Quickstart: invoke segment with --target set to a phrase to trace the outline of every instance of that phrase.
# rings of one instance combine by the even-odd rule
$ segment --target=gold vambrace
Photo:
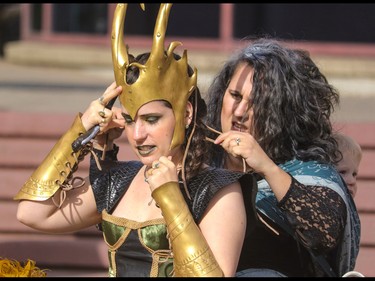
[[[169,182],[152,191],[152,196],[162,211],[163,216],[166,222],[172,248],[174,263],[174,277],[222,277],[223,273],[212,252],[204,236],[195,222],[185,201],[177,182]]]
[[[75,119],[71,127],[60,139],[55,145],[39,167],[34,172],[13,199],[16,200],[26,199],[36,201],[43,201],[48,199],[53,196],[60,187],[70,175],[74,166],[78,164],[78,159],[80,155],[81,151],[74,153],[72,148],[72,144],[79,135],[86,132],[85,128],[83,126],[80,118],[82,114],[78,114]]]

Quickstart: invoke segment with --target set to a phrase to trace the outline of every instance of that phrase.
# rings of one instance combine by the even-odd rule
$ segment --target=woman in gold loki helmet
[[[155,27],[151,52],[134,57],[128,53],[123,40],[123,27],[127,4],[118,4],[114,15],[112,37],[112,55],[116,82],[109,86],[99,99],[92,101],[84,113],[78,115],[72,127],[55,146],[37,173],[40,178],[27,182],[29,189],[22,189],[15,198],[20,201],[17,216],[22,223],[39,230],[52,233],[73,232],[92,225],[98,225],[108,246],[109,276],[120,277],[170,276],[194,277],[234,276],[239,258],[246,228],[246,211],[239,178],[250,175],[210,167],[205,164],[205,128],[202,121],[206,112],[206,107],[197,87],[197,70],[190,67],[187,62],[187,51],[181,57],[173,51],[180,43],[172,42],[168,49],[164,49],[165,35],[171,4],[161,4]],[[33,195],[35,190],[42,192],[41,179],[49,178],[49,182],[64,182],[56,179],[57,174],[43,174],[43,169],[56,162],[65,162],[65,155],[76,157],[79,153],[64,145],[99,124],[100,133],[91,144],[93,148],[89,175],[80,186],[71,183],[68,189],[59,188],[42,199]],[[118,148],[109,137],[113,128],[123,128],[128,143],[138,157],[138,161],[118,161],[117,156]],[[122,108],[102,108],[119,95]],[[54,203],[58,197],[66,199],[56,207]],[[34,191],[25,196],[24,191]],[[186,167],[186,179],[182,174]],[[102,165],[97,167],[95,159]]]

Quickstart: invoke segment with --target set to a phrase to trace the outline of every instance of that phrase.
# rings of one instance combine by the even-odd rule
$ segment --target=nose
[[[346,183],[346,184],[349,188],[350,189],[354,187],[352,186],[355,186],[357,181],[355,176],[353,176],[353,175],[349,173],[345,175],[344,179]]]
[[[247,118],[249,113],[249,104],[247,100],[243,99],[236,105],[234,112],[234,115],[240,119],[243,120]]]
[[[134,123],[134,127],[133,136],[134,140],[138,142],[145,139],[147,136],[147,134],[143,123],[138,120]]]

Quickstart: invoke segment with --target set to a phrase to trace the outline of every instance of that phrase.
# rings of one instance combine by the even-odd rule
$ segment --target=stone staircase
[[[75,116],[74,114],[27,113],[13,112],[0,112],[0,119],[2,123],[0,130],[0,173],[2,186],[0,196],[0,212],[1,216],[0,233],[0,257],[5,257],[23,261],[29,258],[35,260],[39,267],[49,269],[48,276],[106,276],[107,268],[107,261],[106,246],[99,231],[95,227],[89,228],[73,234],[55,235],[44,234],[23,225],[15,219],[16,215],[17,202],[12,200],[13,197],[42,161],[62,134],[69,128]],[[358,182],[359,190],[355,199],[362,223],[362,230],[361,247],[356,269],[367,276],[375,276],[375,270],[373,263],[375,256],[375,178],[374,174],[375,160],[375,123],[336,123],[335,127],[356,139],[363,148],[363,159],[360,166]],[[119,158],[124,159],[132,155],[125,139],[118,143],[121,147]],[[79,165],[80,169],[75,175],[85,176],[88,171],[88,156]],[[34,124],[40,124],[36,128]]]

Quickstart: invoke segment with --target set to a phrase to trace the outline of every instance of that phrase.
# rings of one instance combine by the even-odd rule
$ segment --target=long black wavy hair
[[[185,173],[187,182],[196,175],[197,175],[199,171],[207,161],[207,142],[205,141],[206,133],[206,129],[202,120],[206,117],[207,109],[205,101],[201,96],[200,90],[197,86],[191,94],[188,100],[193,106],[193,111],[192,122],[185,132],[185,139],[182,148],[184,152],[187,147],[189,137],[193,133],[191,137],[190,143],[184,165]],[[130,67],[127,71],[126,80],[128,84],[134,83],[139,77],[139,67]],[[129,55],[129,61],[132,62],[136,61],[141,64],[145,64],[151,53],[147,52],[139,55],[135,58],[131,55]],[[190,77],[194,71],[189,64],[187,71]],[[180,55],[174,53],[174,58],[177,60],[181,59]],[[166,101],[165,105],[170,108],[173,107]]]
[[[314,160],[324,163],[336,163],[339,157],[337,144],[332,135],[332,125],[330,119],[331,114],[339,103],[339,95],[336,89],[330,84],[310,57],[307,51],[288,48],[282,45],[280,41],[268,38],[261,38],[254,41],[235,54],[227,61],[222,69],[214,79],[208,90],[207,97],[208,114],[206,124],[218,131],[222,131],[220,118],[224,94],[237,66],[244,61],[254,69],[252,95],[253,105],[252,134],[263,149],[276,164],[283,163],[294,158],[305,161]],[[220,147],[211,145],[210,152],[211,158],[209,164],[216,166],[224,166],[224,151]]]

